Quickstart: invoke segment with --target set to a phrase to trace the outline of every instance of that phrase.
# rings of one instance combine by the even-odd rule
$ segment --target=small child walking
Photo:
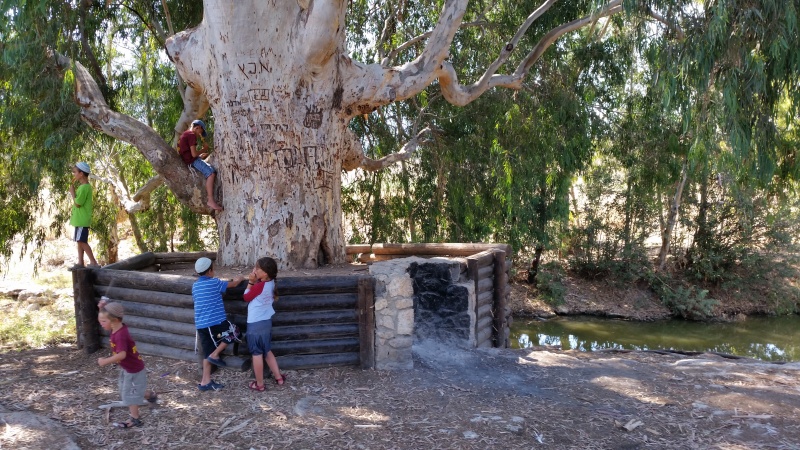
[[[273,302],[277,301],[277,289],[275,284],[277,275],[277,263],[273,258],[263,257],[258,260],[253,270],[248,276],[248,284],[243,297],[248,304],[247,331],[247,338],[248,348],[252,356],[252,364],[256,380],[249,383],[249,389],[257,391],[264,391],[264,360],[265,360],[277,384],[283,386],[286,376],[280,373],[277,361],[271,349],[271,340],[272,318],[274,314]]]
[[[212,261],[208,258],[202,257],[195,262],[195,270],[201,277],[192,285],[192,295],[194,304],[195,324],[203,353],[204,358],[202,362],[202,379],[197,388],[201,391],[220,390],[225,386],[211,379],[211,365],[226,367],[226,362],[220,358],[221,353],[235,338],[228,333],[231,327],[225,311],[222,295],[228,288],[238,286],[245,278],[239,275],[229,282],[214,278],[214,269]]]
[[[114,423],[115,428],[129,428],[143,426],[139,413],[139,406],[147,396],[147,401],[155,401],[154,393],[146,393],[147,379],[144,362],[137,350],[136,345],[130,335],[127,327],[122,321],[124,314],[124,308],[120,303],[112,302],[107,304],[105,299],[99,303],[100,310],[98,316],[98,320],[102,328],[111,331],[110,342],[112,356],[98,358],[99,367],[117,363],[121,367],[118,384],[122,400],[122,404],[129,407],[130,421]]]

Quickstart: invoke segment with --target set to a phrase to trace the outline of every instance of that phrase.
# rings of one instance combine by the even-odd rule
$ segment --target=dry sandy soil
[[[687,357],[675,354],[637,353],[581,353],[551,349],[519,350],[462,350],[432,342],[415,345],[415,369],[400,371],[363,371],[356,368],[331,368],[288,372],[286,386],[269,385],[267,392],[252,392],[246,388],[250,373],[222,370],[214,377],[227,386],[219,392],[199,392],[196,387],[198,376],[196,364],[147,356],[149,381],[160,397],[157,405],[142,408],[143,427],[127,430],[113,428],[109,423],[126,419],[126,409],[114,409],[109,416],[97,406],[117,400],[117,369],[97,367],[97,354],[89,355],[69,346],[0,355],[0,406],[6,408],[5,418],[18,411],[29,411],[58,423],[63,432],[47,432],[5,419],[0,435],[0,448],[52,448],[50,439],[68,434],[80,448],[219,448],[242,449],[253,448],[458,449],[517,448],[629,449],[646,448],[703,449],[800,448],[800,364],[775,365],[746,360],[731,361],[714,356]]]
[[[564,449],[753,449],[800,449],[800,363],[778,365],[749,360],[732,360],[713,355],[688,356],[670,353],[612,352],[581,353],[550,348],[469,350],[442,343],[418,342],[414,348],[414,369],[399,371],[361,370],[357,368],[335,368],[289,371],[286,386],[270,385],[265,393],[247,390],[250,373],[222,369],[214,378],[227,386],[219,392],[199,392],[196,387],[199,379],[197,364],[145,356],[150,384],[159,394],[159,404],[142,408],[143,427],[127,430],[115,429],[110,423],[127,419],[127,409],[99,410],[98,406],[118,399],[116,368],[99,368],[96,361],[106,350],[89,356],[72,346],[0,353],[0,448],[69,448],[70,440],[79,448],[235,449],[288,448],[421,449],[551,448]],[[567,305],[596,305],[609,311],[657,311],[641,292],[613,293],[604,288],[576,285],[567,292]],[[515,288],[515,308],[529,311],[543,306],[528,302],[525,287]]]

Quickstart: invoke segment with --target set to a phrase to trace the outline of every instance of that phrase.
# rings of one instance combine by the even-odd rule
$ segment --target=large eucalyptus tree
[[[186,86],[183,95],[183,114],[174,131],[181,132],[194,119],[213,112],[213,163],[219,171],[218,194],[225,210],[216,215],[220,239],[219,260],[223,264],[249,264],[263,254],[275,254],[285,267],[314,267],[325,262],[341,262],[345,260],[341,207],[341,171],[356,169],[377,170],[410,157],[424,131],[416,128],[399,152],[377,159],[367,158],[348,126],[353,118],[389,104],[414,97],[434,83],[445,100],[459,107],[468,104],[493,87],[520,89],[537,60],[563,35],[587,26],[604,31],[609,23],[600,20],[623,11],[623,1],[566,3],[546,0],[529,14],[486,67],[471,72],[479,74],[474,82],[462,83],[448,57],[451,52],[465,51],[452,45],[455,34],[465,25],[479,25],[493,8],[514,6],[462,0],[381,2],[330,0],[204,0],[200,24],[178,33],[164,32],[163,22],[171,28],[176,6],[191,8],[191,2],[160,1],[121,2],[124,8],[147,3],[147,10],[164,14],[157,19],[142,14],[143,21],[158,35],[168,36],[163,45]],[[3,34],[12,41],[24,34],[30,39],[20,41],[44,53],[49,50],[61,71],[74,77],[75,98],[82,120],[100,131],[135,145],[180,200],[197,212],[210,213],[201,180],[182,164],[172,145],[139,120],[120,113],[104,101],[108,89],[92,67],[90,30],[102,30],[102,16],[117,5],[109,2],[39,0],[17,6],[5,1]],[[395,40],[402,33],[388,33],[365,37],[393,47],[380,61],[369,63],[353,60],[348,53],[345,21],[348,7],[395,8],[399,14],[435,16],[431,29],[422,34]],[[38,40],[37,29],[13,27],[25,23],[14,14],[41,14],[54,21],[60,10],[73,8],[80,11],[75,26],[57,37],[61,40],[79,42],[83,52],[65,53],[53,42]],[[647,16],[663,23],[671,36],[681,38],[679,16],[706,17],[689,2],[632,2],[626,6],[630,18]],[[546,14],[559,19],[550,27],[532,38],[525,32]],[[721,11],[737,7],[722,1]],[[399,53],[411,54],[393,65]]]

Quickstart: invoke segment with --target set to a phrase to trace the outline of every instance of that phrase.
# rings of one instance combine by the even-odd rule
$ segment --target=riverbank
[[[531,285],[523,281],[521,274],[512,282],[510,304],[514,316],[522,318],[535,318],[546,319],[558,316],[583,315],[644,321],[666,320],[677,315],[667,308],[655,292],[643,283],[621,283],[613,279],[588,280],[568,274],[560,279],[564,290],[563,301],[548,300]],[[767,274],[749,279],[709,286],[706,298],[715,300],[715,305],[710,311],[709,321],[734,322],[744,320],[747,316],[782,315],[800,312],[800,269],[795,265],[780,261]]]

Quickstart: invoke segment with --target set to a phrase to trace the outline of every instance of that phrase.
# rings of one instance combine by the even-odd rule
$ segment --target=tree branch
[[[489,89],[496,87],[503,87],[513,89],[520,89],[523,81],[532,66],[553,43],[565,34],[574,31],[594,22],[599,18],[609,16],[622,11],[622,0],[615,0],[607,4],[596,13],[562,25],[553,29],[544,36],[518,66],[513,75],[498,75],[493,72],[504,62],[503,54],[489,67],[480,80],[469,86],[460,85],[454,68],[448,62],[444,62],[438,73],[439,82],[441,86],[443,95],[448,102],[458,106],[463,106],[473,101]],[[550,0],[539,9],[545,6],[549,7]]]
[[[187,167],[181,160],[177,152],[150,127],[128,116],[117,112],[108,107],[95,81],[81,64],[77,62],[73,63],[67,56],[55,55],[57,65],[65,70],[71,67],[75,75],[75,102],[81,109],[81,118],[92,127],[108,135],[129,143],[136,147],[151,164],[156,172],[164,177],[168,186],[178,198],[195,212],[209,214],[210,210],[206,204],[205,196],[204,181],[198,177],[193,177]]]
[[[386,66],[401,52],[418,43],[426,39],[432,35],[434,31],[429,31],[413,38],[405,42],[392,51],[381,60],[381,65]],[[461,24],[459,28],[479,27],[488,25],[488,21],[483,20],[471,22]]]
[[[655,11],[651,8],[648,8],[648,12],[651,17],[665,25],[668,29],[673,30],[676,34],[677,38],[682,41],[685,39],[685,35],[681,27],[677,23],[669,21],[669,20]]]
[[[418,133],[415,137],[410,140],[397,152],[376,160],[364,156],[359,167],[369,171],[376,171],[382,169],[398,162],[408,160],[414,153],[420,144],[420,140],[423,136],[432,131],[428,126]]]

